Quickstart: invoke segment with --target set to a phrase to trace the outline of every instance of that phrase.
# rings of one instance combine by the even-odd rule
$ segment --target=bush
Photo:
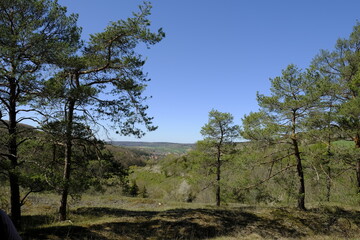
[[[129,192],[130,196],[135,197],[139,195],[139,188],[137,184],[136,185],[136,181],[134,181],[130,187]]]

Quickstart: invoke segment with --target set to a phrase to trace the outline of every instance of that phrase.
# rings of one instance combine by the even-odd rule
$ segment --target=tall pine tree
[[[282,75],[271,80],[271,96],[266,96],[262,94],[257,94],[257,100],[260,107],[260,112],[251,113],[243,118],[243,125],[242,136],[246,139],[254,141],[262,141],[272,145],[274,144],[283,145],[288,149],[284,154],[289,154],[295,162],[298,180],[297,207],[302,210],[305,210],[305,184],[303,162],[303,158],[300,147],[304,131],[304,124],[312,109],[318,104],[320,95],[315,91],[317,78],[314,78],[303,72],[294,65],[289,65],[286,69],[282,71]]]
[[[100,120],[107,120],[112,123],[111,126],[116,128],[118,133],[125,135],[143,136],[144,132],[140,126],[145,126],[146,130],[151,131],[156,129],[146,111],[148,107],[145,103],[147,97],[142,94],[149,80],[142,70],[145,60],[137,51],[140,44],[144,44],[148,47],[161,41],[165,33],[160,29],[156,32],[151,31],[149,18],[151,7],[150,3],[145,2],[131,18],[111,23],[104,31],[90,36],[90,40],[78,49],[78,53],[64,60],[61,66],[63,70],[43,85],[43,94],[37,104],[48,114],[44,124],[51,122],[62,122],[65,136],[64,143],[66,147],[65,152],[63,180],[63,188],[61,192],[61,202],[59,212],[60,220],[66,220],[67,201],[70,185],[71,172],[74,165],[73,153],[74,131],[76,124],[83,123],[87,125],[98,125]]]
[[[18,124],[23,120],[29,118],[27,114],[26,118],[22,113],[38,110],[26,107],[33,96],[39,92],[39,86],[43,78],[41,74],[46,66],[56,65],[64,59],[68,54],[77,49],[79,37],[79,28],[76,27],[77,15],[66,16],[66,8],[59,6],[56,1],[44,0],[2,0],[0,3],[0,67],[0,120],[2,127],[6,129],[8,133],[7,140],[5,144],[7,151],[0,154],[3,156],[2,161],[6,161],[1,166],[6,166],[6,169],[10,184],[11,200],[11,216],[16,226],[20,226],[21,209],[19,184],[20,159],[18,153],[18,146],[26,140],[19,137],[19,129]]]

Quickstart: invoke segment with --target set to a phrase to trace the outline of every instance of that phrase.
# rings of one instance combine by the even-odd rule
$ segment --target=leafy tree
[[[270,144],[276,144],[280,145],[284,144],[285,148],[281,149],[283,157],[279,157],[274,161],[278,161],[288,156],[293,156],[296,162],[296,166],[299,183],[298,194],[298,201],[297,205],[299,209],[305,210],[305,184],[303,166],[302,162],[303,158],[300,148],[301,141],[304,137],[304,124],[309,114],[318,103],[320,99],[319,93],[313,90],[317,87],[318,78],[314,77],[309,73],[307,74],[298,69],[295,65],[289,65],[286,69],[282,71],[282,76],[271,79],[271,96],[266,96],[258,93],[257,98],[260,108],[260,112],[252,113],[244,117],[243,122],[243,127],[242,136],[246,139],[257,141],[261,141]],[[286,146],[291,146],[290,151]]]
[[[319,72],[324,79],[328,80],[331,85],[328,96],[335,99],[333,107],[335,108],[336,119],[331,123],[337,126],[344,139],[353,141],[355,144],[355,152],[359,151],[360,147],[360,47],[360,24],[359,22],[354,26],[353,30],[348,39],[338,39],[338,40],[333,51],[323,50],[313,59],[313,65]],[[360,159],[354,156],[354,160],[350,163],[354,168],[356,172],[358,192],[360,192]]]
[[[220,185],[221,177],[221,166],[225,160],[224,155],[230,153],[234,150],[235,146],[232,141],[239,137],[240,126],[234,125],[233,120],[233,116],[229,113],[223,113],[216,110],[211,110],[209,113],[209,118],[208,123],[203,126],[200,133],[204,136],[206,145],[208,152],[215,160],[214,162],[216,167],[216,205],[220,207],[221,201],[221,183]]]
[[[141,55],[136,52],[138,45],[142,42],[148,47],[159,42],[165,36],[161,28],[155,34],[149,30],[150,24],[149,18],[151,6],[149,2],[139,7],[139,13],[135,13],[132,18],[111,23],[103,32],[90,36],[90,41],[78,49],[78,54],[67,58],[63,61],[62,70],[55,77],[48,80],[43,87],[43,95],[47,98],[39,98],[38,107],[42,106],[47,115],[45,123],[52,122],[63,122],[65,155],[62,196],[59,212],[61,221],[66,219],[67,198],[70,186],[70,177],[74,162],[73,156],[74,132],[77,124],[84,123],[99,126],[99,120],[109,120],[113,123],[112,127],[118,128],[117,133],[128,135],[143,136],[144,132],[138,125],[145,125],[147,130],[152,131],[156,129],[152,124],[152,118],[147,116],[146,110],[148,106],[143,103],[148,99],[142,95],[148,80],[142,69],[145,61]]]
[[[26,187],[28,191],[22,199],[21,204],[25,203],[27,197],[31,192],[48,191],[60,192],[63,187],[62,176],[62,172],[64,153],[64,146],[62,143],[63,134],[61,134],[61,124],[55,124],[48,126],[52,131],[41,132],[34,129],[32,134],[36,134],[37,138],[28,140],[21,145],[19,149],[19,154],[26,157],[26,168],[21,170],[19,177],[22,187]],[[75,197],[80,197],[82,193],[92,187],[98,191],[103,191],[103,186],[108,185],[108,182],[121,182],[127,177],[128,172],[112,155],[105,147],[103,143],[93,138],[85,126],[77,125],[74,143],[75,148],[73,152],[73,157],[76,162],[76,167],[73,169],[70,182],[69,194]]]
[[[1,32],[0,43],[0,119],[2,126],[7,129],[8,135],[6,143],[6,152],[1,153],[2,157],[7,157],[1,160],[7,167],[6,171],[9,179],[11,192],[11,215],[15,225],[20,227],[21,206],[20,201],[19,178],[19,163],[18,146],[26,140],[19,138],[18,123],[30,117],[21,114],[24,113],[37,110],[26,107],[33,94],[38,92],[38,86],[42,79],[41,73],[46,69],[44,67],[59,63],[68,53],[73,51],[77,47],[79,36],[79,30],[76,25],[77,15],[66,16],[66,9],[58,5],[56,1],[44,0],[2,0],[0,3],[0,32]]]

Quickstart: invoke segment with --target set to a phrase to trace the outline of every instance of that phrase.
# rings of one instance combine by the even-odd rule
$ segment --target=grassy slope
[[[23,239],[101,239],[105,240],[126,239],[216,239],[221,240],[244,239],[290,239],[343,239],[360,238],[360,209],[349,209],[334,207],[321,207],[311,209],[305,213],[292,208],[257,207],[234,205],[218,208],[208,205],[184,203],[162,203],[160,206],[158,201],[150,199],[126,198],[115,195],[84,196],[82,201],[71,204],[70,221],[59,223],[55,221],[56,197],[40,194],[32,197],[24,209],[25,216],[24,220],[25,224],[24,232],[22,233]]]

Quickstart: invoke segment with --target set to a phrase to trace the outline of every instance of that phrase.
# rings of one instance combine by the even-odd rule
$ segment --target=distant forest
[[[171,142],[151,142],[131,141],[111,141],[107,143],[117,146],[120,146],[138,149],[143,150],[150,153],[158,155],[177,154],[183,154],[189,151],[195,147],[195,144],[169,143]]]

